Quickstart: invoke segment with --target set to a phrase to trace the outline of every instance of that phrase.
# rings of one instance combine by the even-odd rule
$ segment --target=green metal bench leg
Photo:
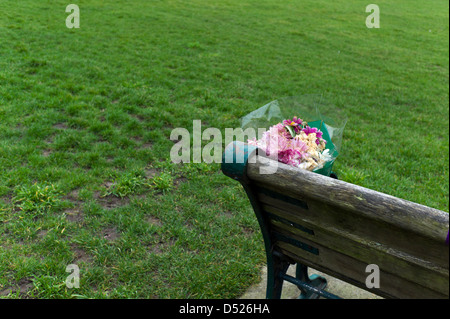
[[[286,273],[290,265],[287,261],[282,259],[277,256],[272,254],[268,259],[267,266],[267,282],[266,299],[281,299],[281,296],[284,279],[283,277]]]
[[[275,254],[269,257],[268,264],[267,288],[266,297],[268,299],[281,299],[282,288],[284,280],[296,285],[300,289],[301,293],[298,299],[317,299],[321,297],[329,299],[340,299],[340,297],[324,290],[327,285],[326,279],[318,275],[313,275],[309,276],[307,272],[308,267],[297,263],[296,277],[289,276],[287,273],[290,263],[285,259],[281,258]]]
[[[320,276],[315,274],[310,276],[308,274],[308,267],[301,264],[297,264],[296,271],[296,278],[305,283],[320,290],[324,290],[327,285],[326,279]],[[316,299],[320,298],[320,295],[310,290],[298,286],[301,292],[299,299]]]

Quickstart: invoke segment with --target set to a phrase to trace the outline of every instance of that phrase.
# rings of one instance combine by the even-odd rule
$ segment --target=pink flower
[[[292,120],[284,120],[283,123],[284,125],[297,126],[302,125],[303,121],[303,120],[299,118],[298,119],[295,115]]]
[[[316,137],[319,138],[321,138],[323,133],[319,130],[317,128],[313,128],[308,126],[304,128],[303,127],[302,131],[305,132],[306,135],[308,135],[312,133],[316,133]]]
[[[303,125],[303,120],[294,116],[292,120],[284,120],[282,125],[289,126],[293,127],[296,134],[300,133],[301,127],[299,127]]]
[[[287,149],[283,151],[281,151],[278,155],[278,160],[283,163],[290,165],[297,166],[301,163],[303,159],[306,155],[299,150],[297,149]]]

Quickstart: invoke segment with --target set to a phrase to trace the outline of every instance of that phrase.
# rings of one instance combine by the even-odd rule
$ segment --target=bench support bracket
[[[291,263],[283,257],[283,255],[277,252],[273,252],[272,256],[268,257],[268,267],[267,288],[266,299],[280,299],[282,291],[283,283],[285,281],[289,282],[297,286],[301,293],[297,299],[317,299],[321,297],[329,299],[342,299],[338,296],[325,291],[327,284],[326,279],[318,275],[314,274],[310,276],[308,274],[308,267],[299,263],[296,264],[296,275],[294,278],[286,273]]]

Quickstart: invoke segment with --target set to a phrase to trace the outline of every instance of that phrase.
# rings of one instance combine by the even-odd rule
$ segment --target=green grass
[[[169,139],[172,128],[183,127],[192,130],[192,120],[201,118],[203,127],[238,127],[240,117],[277,98],[310,93],[326,95],[349,119],[344,135],[343,150],[334,167],[341,179],[446,211],[449,204],[448,3],[441,1],[379,1],[381,29],[368,29],[365,25],[367,1],[277,1],[271,0],[173,1],[79,1],[81,29],[65,28],[65,1],[2,0],[0,7],[0,297],[13,298],[229,298],[240,296],[259,276],[259,268],[264,262],[263,242],[248,200],[239,185],[221,174],[219,164],[172,164],[168,155],[174,143]],[[68,289],[65,284],[67,264],[77,264],[80,269],[80,289]]]

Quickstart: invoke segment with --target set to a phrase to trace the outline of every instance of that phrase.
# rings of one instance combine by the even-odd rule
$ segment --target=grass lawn
[[[65,24],[67,0],[0,0],[0,298],[236,298],[258,280],[260,267],[265,261],[262,239],[250,205],[241,187],[221,173],[219,164],[172,164],[169,154],[174,142],[169,139],[172,129],[182,127],[192,131],[192,120],[201,119],[203,127],[238,128],[242,116],[277,98],[305,94],[325,94],[348,118],[341,154],[334,167],[341,179],[449,212],[449,6],[446,1],[380,0],[380,29],[370,29],[365,26],[367,1],[181,0],[155,1],[84,0],[74,1],[80,7],[80,29],[68,29]],[[80,270],[80,288],[68,289],[65,284],[68,264],[76,264]]]

